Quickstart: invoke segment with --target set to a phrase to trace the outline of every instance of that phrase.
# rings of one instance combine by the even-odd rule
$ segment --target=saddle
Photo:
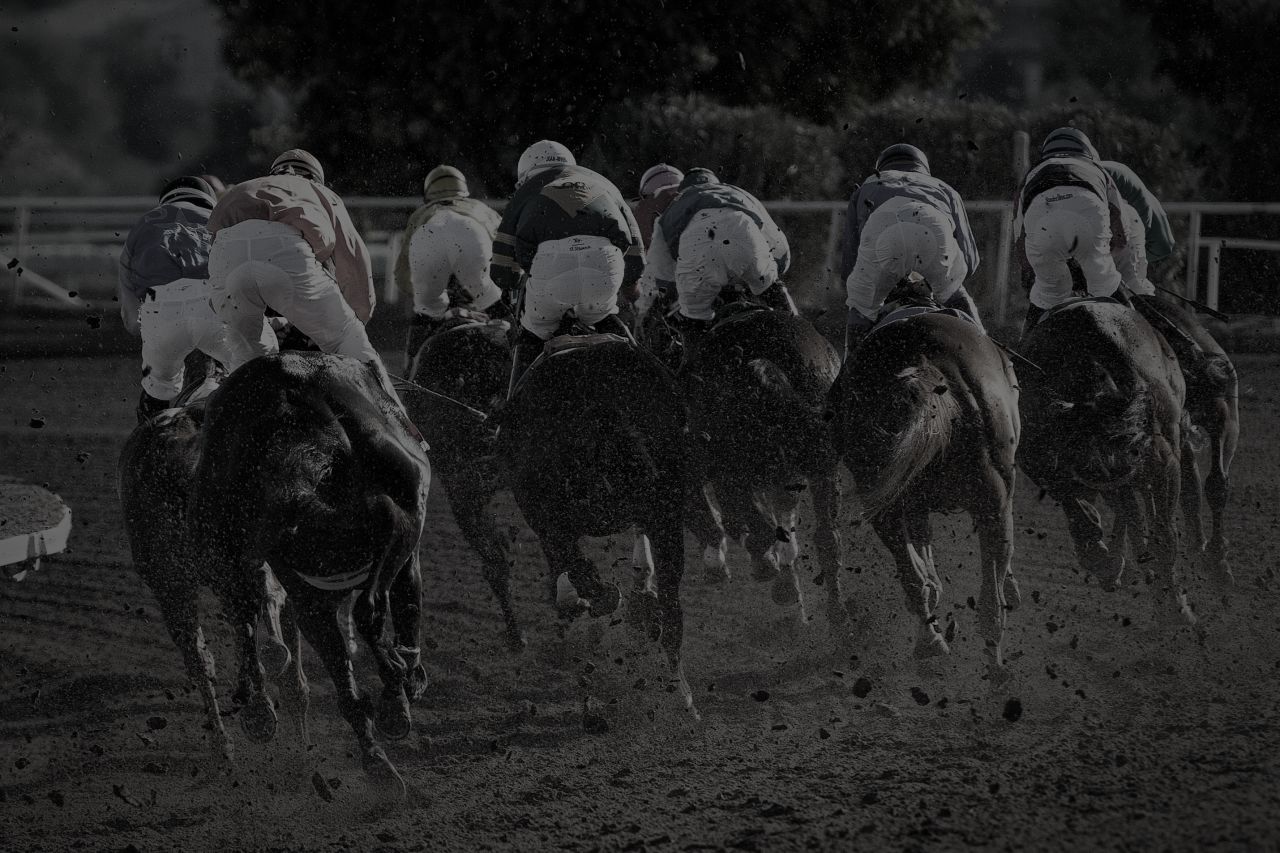
[[[1046,310],[1036,321],[1033,327],[1038,326],[1043,323],[1050,317],[1071,306],[1083,303],[1124,304],[1111,297],[1080,296],[1071,298]]]
[[[966,312],[960,309],[943,307],[936,302],[932,289],[925,279],[917,273],[913,272],[899,282],[888,295],[885,305],[877,316],[876,323],[867,334],[869,336],[887,327],[914,317],[930,314],[942,314],[958,318],[977,326],[976,320]]]

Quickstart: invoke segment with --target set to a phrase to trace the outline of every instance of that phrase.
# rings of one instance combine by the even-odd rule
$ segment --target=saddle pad
[[[595,333],[584,335],[566,335],[555,337],[545,343],[543,353],[546,357],[550,357],[570,351],[612,342],[630,343],[627,339],[619,335],[611,333]]]
[[[868,334],[873,334],[886,327],[913,317],[929,314],[938,313],[959,318],[976,326],[976,322],[968,313],[958,309],[950,308],[936,308],[928,306],[917,306],[913,305],[894,309],[881,316]]]
[[[1082,297],[1072,297],[1046,310],[1036,322],[1037,327],[1051,316],[1066,308],[1083,303],[1123,304],[1110,297],[1080,296]]]

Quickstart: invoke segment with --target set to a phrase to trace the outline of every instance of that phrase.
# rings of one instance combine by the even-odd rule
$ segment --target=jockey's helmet
[[[1041,159],[1058,156],[1071,156],[1084,157],[1096,161],[1100,159],[1097,151],[1085,133],[1074,127],[1061,127],[1050,132],[1041,145],[1040,153]]]
[[[454,167],[442,164],[436,167],[429,172],[424,181],[424,198],[427,202],[450,198],[469,197],[469,188],[465,177],[462,172]]]
[[[557,142],[549,140],[541,140],[530,145],[522,154],[519,159],[517,169],[517,184],[523,184],[532,173],[545,168],[558,165],[575,165],[576,161],[572,153],[563,145]]]
[[[291,174],[303,177],[319,184],[324,184],[324,171],[318,159],[308,152],[299,148],[294,148],[281,153],[272,163],[270,173],[274,175]]]
[[[889,170],[921,172],[925,174],[931,174],[928,158],[918,147],[905,143],[898,143],[888,147],[882,151],[877,160],[875,168],[876,172]]]
[[[651,198],[657,195],[662,190],[677,187],[685,175],[678,169],[665,163],[659,163],[646,170],[640,181],[640,197],[645,198]]]
[[[159,196],[159,204],[168,204],[184,202],[212,210],[216,203],[216,197],[213,189],[202,177],[192,176],[181,176],[170,181],[163,187]]]

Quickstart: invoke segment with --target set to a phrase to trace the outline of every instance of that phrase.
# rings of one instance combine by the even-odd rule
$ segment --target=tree
[[[953,52],[986,30],[987,20],[980,0],[799,0],[791,3],[757,0],[720,4],[680,0],[652,3],[603,4],[582,0],[551,0],[536,5],[495,0],[401,0],[380,4],[375,14],[367,4],[320,0],[307,5],[214,0],[228,22],[223,51],[232,67],[246,81],[295,95],[297,140],[328,161],[343,189],[404,192],[439,161],[453,162],[493,192],[509,188],[515,160],[524,145],[541,137],[555,138],[578,150],[597,134],[603,111],[620,101],[658,94],[704,93],[730,105],[769,104],[811,121],[827,121],[852,100],[879,98],[906,84],[930,85],[950,70]]]
[[[1182,92],[1200,99],[1213,115],[1209,154],[1227,194],[1234,200],[1273,201],[1280,197],[1280,103],[1275,94],[1275,82],[1280,76],[1280,54],[1275,49],[1280,40],[1280,4],[1272,0],[1129,0],[1130,5],[1149,13],[1159,55],[1158,66]]]

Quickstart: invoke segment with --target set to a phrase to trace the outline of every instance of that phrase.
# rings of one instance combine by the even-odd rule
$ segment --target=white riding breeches
[[[265,344],[257,334],[267,307],[281,314],[325,352],[346,355],[363,362],[381,362],[362,325],[342,295],[334,278],[317,260],[311,247],[296,229],[282,223],[250,219],[216,233],[209,262],[212,303],[215,311],[227,323],[233,356],[232,371],[252,358],[277,351],[275,340]]]
[[[575,236],[541,243],[531,264],[525,290],[521,326],[544,340],[551,338],[566,315],[571,312],[585,325],[591,325],[618,311],[617,296],[624,278],[624,253],[606,238],[594,236]]]
[[[150,289],[139,308],[139,323],[142,340],[143,374],[141,384],[144,391],[153,398],[171,402],[181,390],[185,379],[184,358],[197,349],[228,367],[233,359],[226,325],[212,309],[208,281],[193,279],[178,279],[164,286]],[[274,341],[274,336],[264,319],[260,318],[259,339]]]
[[[1071,298],[1073,287],[1068,261],[1074,258],[1082,269],[1090,296],[1104,297],[1113,295],[1122,281],[1110,248],[1112,236],[1107,203],[1084,187],[1062,186],[1045,191],[1034,198],[1024,213],[1025,248],[1027,259],[1036,276],[1030,295],[1030,304],[1043,309],[1051,308]]]
[[[872,212],[861,232],[856,263],[846,282],[847,297],[846,305],[869,319],[875,319],[895,285],[914,271],[925,278],[939,304],[945,304],[963,284],[969,268],[954,237],[955,225],[947,214],[929,204],[899,196],[887,200]]]
[[[1129,203],[1121,201],[1121,220],[1125,231],[1126,245],[1113,252],[1113,258],[1126,288],[1136,295],[1150,296],[1155,294],[1155,288],[1148,278],[1148,262],[1146,252],[1146,229],[1139,213]]]
[[[714,318],[714,303],[724,287],[732,282],[744,285],[755,295],[762,293],[778,281],[778,265],[760,228],[752,218],[742,211],[726,208],[713,208],[697,212],[680,236],[675,278],[680,313],[691,319],[709,321]]]
[[[413,233],[409,246],[409,262],[415,312],[437,319],[442,318],[450,306],[447,288],[450,278],[456,278],[462,289],[472,301],[468,307],[483,311],[499,300],[503,294],[489,276],[489,268],[492,257],[492,239],[484,226],[474,218],[448,210],[443,210],[436,213]]]

